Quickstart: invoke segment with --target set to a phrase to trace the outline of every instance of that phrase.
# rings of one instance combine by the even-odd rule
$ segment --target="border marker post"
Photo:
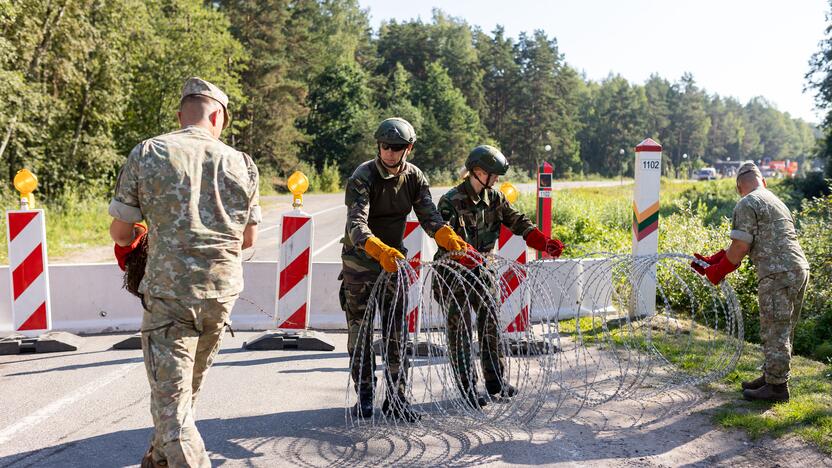
[[[635,147],[633,213],[632,228],[633,256],[656,256],[658,252],[660,189],[662,166],[662,146],[648,137]],[[656,299],[656,262],[650,262],[651,272],[633,272],[634,276],[642,279],[638,284],[633,284],[634,296],[629,313],[631,317],[643,317],[655,315]]]

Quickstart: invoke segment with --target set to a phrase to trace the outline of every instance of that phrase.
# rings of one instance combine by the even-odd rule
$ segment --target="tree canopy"
[[[510,38],[500,26],[490,33],[436,9],[430,20],[387,21],[373,32],[367,14],[355,0],[23,0],[0,3],[0,173],[9,181],[18,169],[27,166],[41,179],[41,190],[51,197],[70,190],[107,194],[129,149],[142,140],[175,128],[180,86],[188,76],[200,76],[222,87],[231,99],[232,126],[222,138],[278,174],[288,174],[304,163],[320,170],[327,163],[336,165],[344,176],[376,152],[371,132],[381,119],[398,115],[411,121],[419,134],[413,161],[427,172],[460,168],[470,148],[485,143],[499,146],[515,166],[530,172],[543,160],[553,163],[557,177],[591,173],[613,176],[628,172],[632,147],[647,136],[662,142],[670,170],[692,162],[704,164],[720,159],[800,159],[814,154],[817,130],[811,125],[777,109],[761,96],[744,103],[703,90],[689,73],[674,81],[654,74],[644,83],[632,83],[615,73],[599,81],[589,80],[568,63],[552,32],[536,30]],[[814,58],[810,81],[817,91],[819,105],[828,109],[832,96],[832,78],[825,74],[832,54],[832,39],[827,38]],[[827,136],[832,125],[828,116],[824,125]]]

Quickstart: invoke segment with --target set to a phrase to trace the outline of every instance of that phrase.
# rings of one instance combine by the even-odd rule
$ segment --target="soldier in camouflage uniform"
[[[148,222],[147,241],[148,249],[146,271],[139,288],[144,297],[145,310],[141,330],[144,360],[151,390],[151,411],[154,427],[150,448],[140,466],[209,467],[211,463],[194,420],[194,405],[206,373],[218,351],[225,328],[230,324],[229,314],[243,286],[241,250],[253,244],[261,217],[259,204],[258,171],[251,158],[219,141],[220,132],[228,125],[227,96],[213,84],[198,78],[189,78],[184,85],[179,112],[180,130],[143,141],[132,150],[119,176],[109,211],[114,219],[110,229],[119,257],[128,254],[123,247],[132,245],[135,223],[144,219]]]
[[[403,242],[406,218],[412,208],[426,233],[435,238],[438,244],[451,251],[465,250],[466,245],[442,220],[432,200],[427,179],[418,168],[405,160],[416,141],[415,130],[406,120],[391,117],[381,123],[374,135],[378,145],[377,157],[360,165],[347,181],[345,199],[348,211],[343,242],[340,300],[348,325],[348,351],[351,357],[351,373],[359,399],[352,413],[360,417],[372,416],[375,362],[372,346],[373,314],[365,315],[371,291],[382,270],[396,274],[398,261],[405,259]],[[402,354],[406,331],[404,324],[404,309],[401,300],[393,304],[393,291],[387,291],[379,300],[382,316],[383,359],[385,363],[385,377],[388,391],[396,391],[397,395],[387,395],[382,409],[385,414],[410,422],[417,420],[418,416],[406,401],[407,359]]]
[[[468,174],[461,183],[444,194],[437,204],[442,218],[477,252],[459,259],[493,295],[498,293],[493,279],[478,262],[482,257],[477,253],[490,253],[499,237],[501,225],[507,226],[515,235],[522,236],[530,247],[546,252],[556,258],[562,253],[563,245],[558,239],[550,239],[543,233],[524,215],[512,207],[503,193],[493,188],[499,177],[507,172],[509,164],[505,156],[496,148],[482,144],[471,151],[465,163]],[[505,359],[500,341],[498,310],[482,301],[480,292],[467,290],[451,277],[444,277],[445,282],[450,285],[454,299],[446,298],[439,302],[448,304],[447,327],[450,360],[455,372],[456,383],[469,404],[477,409],[486,404],[488,400],[477,393],[477,374],[471,363],[472,310],[476,317],[481,362],[487,393],[510,398],[516,394],[516,389],[504,380]],[[443,256],[446,251],[440,248],[435,257]],[[471,310],[459,310],[470,306]]]
[[[705,269],[695,264],[695,269],[706,276],[716,286],[726,275],[738,268],[744,256],[748,254],[756,267],[759,281],[758,294],[760,313],[760,331],[765,358],[763,375],[753,381],[742,383],[744,398],[750,400],[785,401],[789,399],[788,385],[794,328],[799,318],[809,275],[809,265],[798,242],[793,218],[789,210],[778,197],[766,188],[766,183],[756,165],[749,161],[740,167],[737,177],[737,190],[742,197],[733,211],[731,236],[732,242],[729,248],[707,258],[695,253],[697,258],[709,264]]]

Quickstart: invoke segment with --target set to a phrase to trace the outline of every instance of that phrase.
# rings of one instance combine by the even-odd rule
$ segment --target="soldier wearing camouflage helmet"
[[[194,406],[206,373],[217,353],[234,304],[243,287],[241,251],[255,243],[260,215],[257,168],[250,157],[219,141],[220,134],[229,123],[228,98],[219,88],[201,78],[189,78],[183,87],[178,114],[180,130],[145,140],[132,150],[119,175],[109,212],[113,218],[110,229],[120,267],[138,243],[137,235],[147,235],[147,265],[139,287],[145,309],[141,325],[144,360],[151,391],[151,409],[154,425],[150,448],[141,462],[141,467],[211,467],[210,461],[194,420]],[[147,232],[137,223],[147,220]]]
[[[759,281],[758,296],[760,315],[760,330],[765,358],[763,375],[752,381],[742,383],[743,397],[748,400],[787,401],[789,397],[788,385],[794,329],[799,318],[809,277],[809,265],[798,242],[792,214],[779,198],[766,188],[766,182],[754,162],[747,162],[739,168],[736,181],[737,190],[742,198],[734,209],[732,219],[731,244],[728,248],[708,257],[695,254],[698,259],[710,265],[706,268],[694,262],[693,267],[716,285],[728,274],[737,269],[745,255],[749,255],[756,268]]]
[[[432,200],[427,179],[417,167],[406,161],[416,140],[416,134],[410,123],[400,118],[390,118],[382,121],[374,135],[378,146],[376,157],[359,165],[346,184],[345,201],[348,211],[343,242],[340,299],[347,319],[351,374],[358,397],[358,402],[353,409],[353,415],[367,418],[373,414],[373,396],[375,384],[375,359],[371,343],[375,310],[366,315],[371,291],[382,270],[396,274],[399,261],[405,259],[403,241],[407,215],[413,210],[426,233],[434,238],[440,246],[453,251],[465,250],[466,245],[442,220]],[[393,291],[385,291],[377,303],[381,305],[384,371],[388,391],[397,393],[387,395],[381,410],[387,415],[403,421],[414,422],[420,417],[411,407],[405,397],[408,361],[402,353],[405,340],[404,311],[402,302],[393,303]]]
[[[484,284],[496,291],[496,285],[489,284],[492,280],[479,263],[482,254],[490,253],[499,237],[500,227],[504,225],[515,234],[524,238],[528,246],[546,252],[556,258],[562,253],[563,245],[558,239],[551,239],[537,228],[526,216],[512,207],[503,193],[493,188],[499,177],[507,173],[509,165],[506,157],[496,148],[486,144],[474,148],[467,157],[465,167],[468,172],[463,181],[443,195],[438,202],[438,208],[441,216],[469,245],[476,252],[458,259]],[[472,319],[469,311],[460,310],[458,304],[471,304],[476,317],[481,363],[486,390],[489,394],[509,398],[516,394],[516,389],[504,379],[505,360],[500,342],[500,334],[497,311],[482,302],[478,292],[456,288],[451,292],[456,299],[439,301],[450,305],[447,315],[447,325],[449,356],[455,372],[455,381],[462,395],[471,407],[478,409],[487,404],[488,399],[478,394],[476,372],[471,360]],[[435,257],[443,256],[446,250],[440,248]],[[446,280],[446,284],[460,284],[456,281]]]

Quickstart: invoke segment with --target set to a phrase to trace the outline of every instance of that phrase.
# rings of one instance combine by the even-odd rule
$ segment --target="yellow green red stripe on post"
[[[640,241],[658,229],[659,219],[659,203],[658,201],[643,211],[640,212],[635,201],[633,203],[633,231],[637,240]]]

